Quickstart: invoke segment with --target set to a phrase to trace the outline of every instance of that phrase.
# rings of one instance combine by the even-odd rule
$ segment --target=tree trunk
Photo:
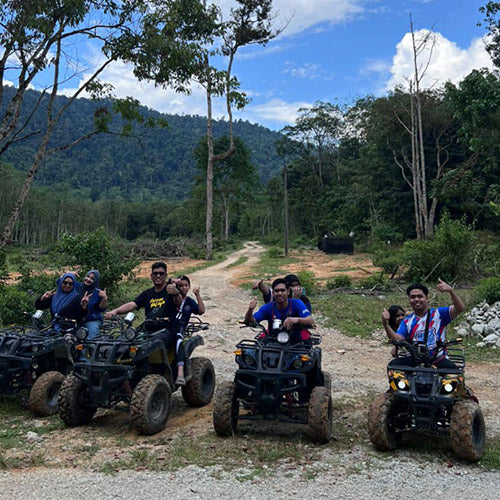
[[[208,152],[207,167],[206,190],[206,260],[211,260],[213,256],[212,221],[213,217],[213,160],[214,154],[212,124],[212,91],[210,83],[208,81],[206,90],[207,100],[207,148]]]
[[[287,174],[287,166],[285,163],[284,172],[284,252],[286,258],[289,254],[289,242],[288,211],[288,197]]]

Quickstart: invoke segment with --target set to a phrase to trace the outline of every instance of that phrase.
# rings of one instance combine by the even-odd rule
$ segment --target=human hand
[[[290,288],[291,292],[291,298],[299,299],[302,295],[302,287],[300,286],[295,286]]]
[[[257,300],[256,298],[252,298],[250,301],[249,305],[249,309],[253,311],[256,308],[257,304]]]
[[[453,287],[445,282],[443,280],[439,279],[439,283],[436,286],[437,290],[442,293],[446,292],[450,292],[453,291]]]
[[[54,290],[50,291],[48,291],[43,294],[41,298],[41,300],[45,301],[46,300],[50,299],[54,294],[55,296],[56,291]]]
[[[193,293],[195,296],[199,296],[200,292],[200,287],[194,287],[193,289]]]
[[[284,320],[283,325],[287,330],[291,329],[293,325],[294,325],[298,322],[298,318],[288,317]]]
[[[177,295],[180,293],[178,289],[175,284],[171,283],[169,283],[166,288],[168,294],[171,295]]]
[[[263,282],[263,279],[259,279],[261,280],[258,280],[253,284],[252,289],[254,290],[259,289],[260,284]]]
[[[84,309],[86,309],[91,296],[92,295],[87,292],[85,292],[81,300],[81,304]]]
[[[107,319],[111,319],[116,316],[116,310],[111,310],[113,311],[109,311],[104,314],[104,318]]]
[[[390,318],[390,314],[387,309],[383,308],[385,309],[382,311],[382,323],[384,326],[389,323]]]
[[[99,290],[98,295],[101,300],[107,298],[107,296],[106,287],[105,289]]]

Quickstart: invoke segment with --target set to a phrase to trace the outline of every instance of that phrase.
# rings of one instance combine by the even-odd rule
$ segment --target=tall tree
[[[45,157],[54,151],[71,147],[99,131],[99,126],[68,144],[62,144],[49,148],[49,142],[57,124],[66,110],[82,92],[88,91],[98,95],[109,90],[98,81],[99,74],[113,61],[112,57],[105,57],[99,66],[93,68],[88,78],[77,85],[77,89],[60,109],[55,109],[54,101],[63,81],[76,77],[77,73],[69,76],[62,68],[63,61],[75,39],[100,42],[102,48],[106,48],[111,39],[111,35],[122,29],[130,19],[136,5],[135,0],[117,3],[113,0],[3,0],[0,16],[0,41],[4,49],[0,62],[0,101],[4,97],[5,78],[16,78],[16,89],[0,120],[0,154],[6,150],[11,144],[29,136],[24,130],[39,105],[45,109],[46,119],[42,129],[34,132],[40,134],[39,145],[18,198],[4,228],[0,241],[0,248],[9,242],[16,222],[25,203],[35,175]],[[26,91],[42,72],[50,79],[35,108],[20,122],[22,105]],[[102,128],[110,117],[105,111],[96,117],[97,122]]]
[[[208,152],[206,179],[206,258],[211,260],[213,251],[212,223],[213,215],[213,191],[214,163],[225,159],[235,152],[233,125],[232,107],[243,108],[247,102],[245,94],[239,90],[239,83],[232,73],[235,57],[240,47],[251,44],[266,44],[275,34],[271,29],[271,0],[237,0],[238,7],[231,10],[230,18],[224,21],[219,7],[205,0],[152,0],[153,9],[145,15],[142,21],[145,37],[124,37],[120,49],[120,57],[134,63],[136,76],[141,79],[148,79],[165,87],[173,87],[176,91],[190,93],[190,83],[196,82],[205,89],[207,108],[207,132],[206,136]],[[227,150],[219,154],[214,154],[213,129],[213,97],[225,96],[228,125],[229,145]],[[216,65],[223,63],[223,70]]]
[[[289,138],[301,142],[307,151],[311,152],[316,159],[314,163],[319,186],[322,187],[324,183],[324,159],[327,148],[337,145],[340,140],[343,121],[343,114],[339,106],[334,104],[318,101],[312,108],[299,108],[300,115],[293,126],[287,126],[281,131]]]

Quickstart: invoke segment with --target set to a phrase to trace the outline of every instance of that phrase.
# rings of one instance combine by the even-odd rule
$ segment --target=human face
[[[182,297],[186,297],[188,292],[190,288],[190,283],[186,280],[180,280],[177,284],[177,288],[178,288],[182,296]]]
[[[400,310],[398,310],[395,315],[394,320],[396,326],[400,326],[399,325],[405,316],[405,315],[404,311]]]
[[[87,286],[91,286],[93,285],[95,280],[95,276],[94,273],[89,273],[85,278],[84,280],[84,284]]]
[[[160,289],[164,286],[166,282],[167,276],[166,270],[162,267],[152,269],[151,278],[155,288]]]
[[[70,277],[66,277],[62,282],[61,286],[61,290],[63,293],[67,293],[71,292],[74,286],[74,282],[73,281]]]
[[[286,286],[284,284],[280,283],[273,289],[273,293],[274,299],[275,300],[277,304],[284,304],[287,302],[288,296],[288,290]]]
[[[412,289],[408,297],[410,305],[413,310],[417,316],[423,316],[427,312],[428,308],[428,296],[424,294],[423,290],[417,289]]]
[[[302,287],[299,282],[295,281],[296,282],[291,283],[289,289],[290,293],[290,297],[295,298],[300,298],[302,294]]]

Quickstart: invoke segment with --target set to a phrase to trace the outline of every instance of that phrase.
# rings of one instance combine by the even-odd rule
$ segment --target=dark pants
[[[417,365],[416,361],[411,357],[410,356],[403,358],[395,358],[389,362],[388,367],[391,368],[396,368],[401,366],[405,366],[416,367]],[[432,364],[439,369],[457,369],[457,366],[447,358],[443,358],[438,361]]]

